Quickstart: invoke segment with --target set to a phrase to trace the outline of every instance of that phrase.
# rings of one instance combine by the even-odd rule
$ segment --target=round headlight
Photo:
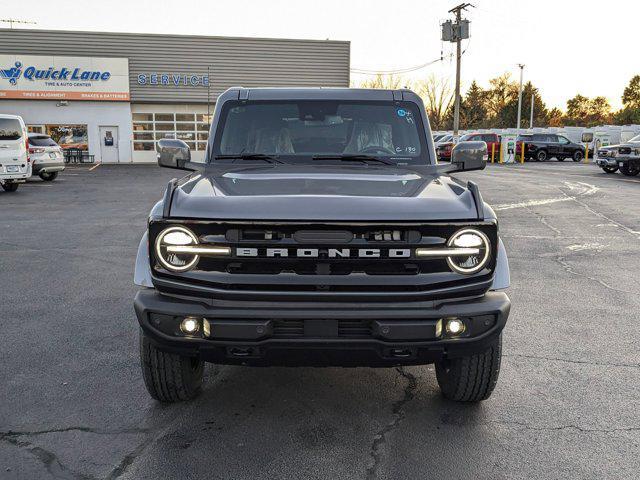
[[[192,231],[184,227],[176,226],[164,229],[158,236],[155,243],[155,250],[157,258],[160,264],[167,269],[174,272],[183,272],[193,268],[199,260],[199,256],[192,253],[183,253],[173,252],[171,247],[190,246],[196,246],[198,243],[198,239]]]
[[[481,231],[474,229],[464,229],[455,233],[448,241],[447,246],[466,250],[460,254],[452,255],[447,257],[447,262],[450,268],[455,272],[465,274],[472,274],[478,272],[485,266],[489,259],[490,253],[490,242],[487,236]],[[466,251],[474,251],[470,254]]]

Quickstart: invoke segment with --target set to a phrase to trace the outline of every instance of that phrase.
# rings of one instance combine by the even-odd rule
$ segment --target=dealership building
[[[208,123],[218,95],[231,86],[260,87],[302,86],[345,87],[349,86],[350,44],[344,41],[221,37],[11,29],[0,29],[0,113],[21,115],[30,131],[50,134],[63,148],[87,150],[99,162],[155,162],[155,142],[162,138],[180,138],[190,145],[195,159],[202,159],[208,135]]]

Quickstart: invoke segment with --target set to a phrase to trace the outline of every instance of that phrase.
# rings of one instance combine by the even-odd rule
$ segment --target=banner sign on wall
[[[126,101],[130,101],[128,59],[123,58],[74,57],[19,55],[0,55],[0,98],[10,99],[55,100]]]

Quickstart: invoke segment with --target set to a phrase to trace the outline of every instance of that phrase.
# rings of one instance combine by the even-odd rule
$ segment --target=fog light
[[[182,320],[180,325],[180,329],[183,333],[191,335],[196,333],[199,329],[199,323],[197,319],[193,317],[187,317]]]
[[[461,334],[465,331],[465,325],[463,321],[457,318],[451,318],[446,321],[446,326],[445,326],[447,334],[454,336],[457,336]]]

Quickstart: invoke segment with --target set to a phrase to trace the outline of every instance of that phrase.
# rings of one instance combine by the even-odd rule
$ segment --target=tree
[[[385,75],[381,74],[376,74],[375,77],[368,79],[360,83],[361,88],[382,89],[396,89],[403,88],[406,83],[403,78],[392,74]]]
[[[607,99],[601,96],[595,97],[591,99],[580,94],[578,94],[567,101],[567,111],[565,120],[565,124],[570,125],[577,125],[590,127],[603,124],[610,123],[612,118],[611,107]]]
[[[424,80],[415,82],[412,86],[413,90],[421,97],[425,105],[425,109],[430,122],[432,130],[441,130],[447,128],[446,122],[448,114],[452,107],[454,96],[454,90],[449,80],[445,78],[438,78],[432,74]]]
[[[460,116],[460,123],[463,129],[472,129],[487,128],[488,120],[488,114],[486,102],[487,93],[474,80],[469,89],[464,97],[461,101]]]
[[[640,75],[635,75],[630,81],[627,87],[625,88],[622,96],[623,108],[614,114],[613,118],[615,124],[621,125],[628,124],[636,124],[640,123]]]
[[[564,114],[559,108],[555,107],[548,112],[547,116],[548,120],[547,125],[551,127],[560,127],[564,126]],[[544,126],[546,125],[541,125],[536,123],[535,126]]]
[[[622,102],[625,108],[633,108],[635,109],[640,108],[640,75],[635,75],[630,81],[628,85],[624,90],[622,98]]]

